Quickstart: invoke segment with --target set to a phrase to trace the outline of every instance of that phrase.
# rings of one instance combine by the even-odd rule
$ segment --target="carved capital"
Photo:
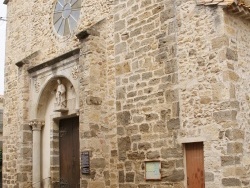
[[[45,122],[40,120],[31,120],[29,123],[29,124],[32,128],[33,131],[41,131],[41,128],[44,126]]]

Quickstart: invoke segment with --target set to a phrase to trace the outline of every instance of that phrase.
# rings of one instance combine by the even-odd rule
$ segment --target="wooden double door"
[[[73,117],[75,118],[72,118],[60,120],[59,127],[59,152],[60,158],[59,156],[60,162],[60,188],[80,188],[80,171],[79,138],[79,118],[77,117]]]
[[[196,143],[189,143],[185,144],[186,156],[186,160],[187,180],[187,187],[190,188],[205,188],[204,166],[204,157],[203,146],[203,142],[198,142]]]

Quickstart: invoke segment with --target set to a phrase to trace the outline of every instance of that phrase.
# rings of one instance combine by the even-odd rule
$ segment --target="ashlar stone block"
[[[178,90],[167,90],[165,93],[165,98],[167,103],[170,103],[179,101]]]
[[[90,182],[89,183],[89,188],[101,188],[105,187],[105,183],[104,182],[92,181]]]
[[[241,184],[240,180],[236,178],[223,178],[222,180],[222,184],[225,186],[240,186]]]
[[[139,128],[141,132],[146,132],[144,133],[149,132],[149,125],[146,123],[144,123],[140,125]]]
[[[94,168],[105,168],[106,164],[106,162],[104,158],[95,158],[91,160],[91,167]]]
[[[173,172],[169,175],[164,176],[166,177],[162,177],[162,181],[177,182],[184,180],[184,171],[183,169],[181,170],[173,170]]]
[[[163,23],[168,20],[174,17],[175,15],[175,10],[173,6],[175,6],[173,4],[169,4],[169,6],[167,6],[167,10],[161,12],[160,15],[160,21]]]
[[[229,44],[229,38],[227,36],[223,35],[224,36],[220,36],[215,38],[211,40],[212,44],[212,48],[214,49],[218,49],[224,46],[228,46]]]
[[[237,111],[233,110],[224,110],[226,111],[222,111],[214,112],[213,114],[214,120],[218,123],[229,121],[235,121],[236,119]]]
[[[102,103],[102,99],[100,97],[88,96],[86,100],[86,103],[89,105],[101,105]]]
[[[226,129],[225,135],[227,138],[231,140],[244,139],[244,131],[243,130],[235,129],[231,130],[233,129],[228,129],[227,131]]]
[[[126,174],[126,182],[134,182],[134,178],[135,176],[134,172],[129,172],[127,173]]]
[[[125,25],[125,20],[120,20],[114,23],[114,28],[115,32],[116,32],[120,31],[124,29],[126,24]]]
[[[160,155],[159,151],[149,151],[147,154],[147,159],[157,159],[161,156]]]
[[[124,183],[125,181],[124,182],[125,178],[124,171],[123,170],[118,172],[119,174],[118,175],[118,179],[119,183]]]
[[[232,60],[237,61],[238,59],[238,55],[237,51],[233,50],[229,48],[227,48],[226,55],[226,56],[228,60]]]
[[[126,63],[122,63],[115,66],[116,74],[117,76],[130,72],[130,66],[128,62],[124,62]]]
[[[116,55],[120,54],[124,52],[126,52],[127,48],[126,50],[127,46],[126,42],[122,42],[118,44],[115,46],[115,53]]]
[[[180,129],[180,119],[178,118],[176,119],[171,119],[167,122],[167,126],[168,130],[173,130]]]
[[[133,152],[128,154],[128,159],[133,160],[144,160],[145,159],[145,155],[144,152]]]
[[[125,160],[126,158],[126,152],[130,150],[131,150],[131,142],[130,137],[126,136],[128,137],[123,137],[118,139],[118,155],[120,160]]]
[[[117,121],[118,125],[129,125],[131,120],[131,115],[129,111],[125,111],[117,113]]]
[[[243,144],[238,142],[234,142],[232,143],[228,143],[227,146],[227,153],[230,154],[238,154],[243,152]]]
[[[138,149],[141,150],[147,150],[151,148],[151,144],[148,142],[142,142],[144,143],[139,143],[138,145]]]
[[[221,159],[221,166],[224,166],[235,165],[235,161],[236,163],[235,159],[236,161],[235,156],[222,156]]]
[[[208,182],[213,182],[214,180],[214,173],[210,172],[205,172],[205,181]]]
[[[183,153],[181,149],[179,148],[162,148],[161,151],[162,158],[166,159],[169,158],[178,158],[183,157]]]

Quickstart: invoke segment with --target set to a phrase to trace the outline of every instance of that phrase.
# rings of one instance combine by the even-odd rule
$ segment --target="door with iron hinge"
[[[204,168],[204,159],[203,142],[199,142],[195,143],[187,143],[185,144],[186,158],[186,162],[187,180],[187,187],[190,188],[205,188]]]
[[[60,170],[60,188],[79,188],[80,186],[80,171],[79,138],[79,118],[77,117],[73,117],[75,118],[72,118],[60,120],[59,127],[59,138]]]

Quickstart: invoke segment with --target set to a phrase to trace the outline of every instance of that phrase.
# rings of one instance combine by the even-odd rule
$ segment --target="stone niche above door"
[[[71,56],[65,58],[65,56],[55,58],[55,59],[43,63],[35,67],[33,67],[28,70],[30,74],[30,85],[29,118],[34,119],[43,118],[48,105],[50,104],[50,108],[53,108],[53,117],[59,117],[63,115],[70,115],[78,113],[79,105],[79,98],[77,94],[79,93],[78,84],[78,75],[79,71],[78,69],[79,53],[72,53]]]

